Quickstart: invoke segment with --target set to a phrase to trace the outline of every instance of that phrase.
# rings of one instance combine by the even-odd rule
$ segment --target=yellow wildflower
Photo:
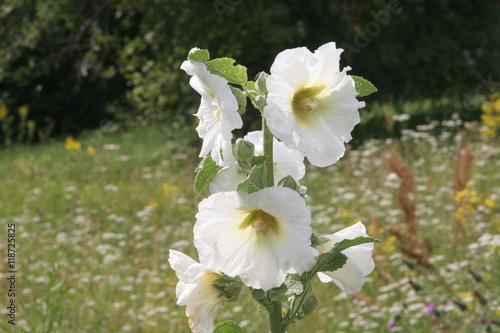
[[[159,205],[155,202],[150,202],[147,206],[151,208],[155,208]]]
[[[26,125],[28,128],[29,129],[34,129],[35,127],[35,121],[31,120],[28,120]]]
[[[8,112],[7,106],[5,104],[1,104],[0,107],[0,120],[4,119],[7,116]]]
[[[180,193],[180,189],[179,187],[175,185],[171,185],[167,183],[164,183],[162,187],[165,195],[176,194]]]
[[[67,137],[66,140],[65,144],[65,148],[68,150],[73,150],[77,151],[81,149],[81,143],[71,137]]]
[[[95,149],[93,146],[88,146],[87,149],[87,154],[91,156],[95,155],[96,151],[96,147]]]
[[[494,209],[496,207],[495,202],[494,200],[490,198],[486,198],[485,200],[484,198],[484,205],[489,208],[492,209]]]
[[[27,115],[29,111],[29,107],[26,105],[24,105],[18,108],[18,113],[23,117],[27,116]]]
[[[342,219],[343,218],[346,218],[350,216],[350,213],[348,211],[344,210],[341,214]]]

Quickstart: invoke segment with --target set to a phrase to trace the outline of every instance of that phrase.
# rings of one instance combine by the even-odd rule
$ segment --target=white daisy
[[[303,273],[314,266],[318,252],[311,245],[310,239],[312,232],[310,225],[311,219],[310,211],[298,193],[288,188],[280,187],[270,187],[250,194],[237,192],[220,192],[212,195],[200,203],[194,230],[194,241],[202,264],[211,269],[219,271],[233,277],[238,275],[244,284],[250,287],[266,290],[280,286],[284,281],[287,273]]]
[[[188,256],[180,252],[174,250],[170,250],[169,261],[171,266],[175,271],[179,281],[176,287],[177,305],[186,306],[186,314],[189,318],[189,325],[192,331],[198,333],[211,333],[214,329],[214,320],[218,310],[225,302],[225,298],[221,296],[219,291],[211,284],[223,276],[209,270]]]
[[[274,175],[275,185],[282,179],[287,176],[292,176],[295,180],[299,180],[303,178],[305,174],[304,156],[298,151],[287,147],[281,142],[273,138]],[[236,190],[238,184],[248,176],[243,173],[239,173],[235,163],[234,165],[224,168],[219,172],[210,185],[210,191],[213,193],[224,191],[232,191]],[[247,134],[243,139],[254,144],[255,152],[255,156],[262,156],[264,152],[262,131],[255,131]]]
[[[187,74],[191,75],[190,84],[201,96],[201,103],[197,114],[194,114],[200,119],[199,124],[196,129],[200,137],[203,141],[200,157],[204,157],[210,153],[213,159],[217,165],[222,166],[229,165],[234,163],[234,158],[231,145],[232,135],[232,130],[242,127],[242,121],[241,117],[238,113],[238,106],[237,101],[230,89],[226,80],[216,75],[209,73],[204,64],[200,62],[192,60],[185,60],[181,66],[181,69],[185,70]]]
[[[354,293],[360,291],[365,281],[365,277],[372,272],[375,266],[372,256],[372,252],[374,248],[374,243],[365,243],[348,248],[342,252],[348,259],[344,266],[336,271],[328,272],[319,272],[318,275],[321,281],[326,283],[332,281],[340,288],[347,293]],[[356,224],[331,235],[323,236],[329,238],[329,241],[315,247],[322,253],[328,252],[337,243],[345,239],[353,239],[361,236],[368,237],[365,226],[361,222],[357,222]]]
[[[345,73],[351,68],[347,67],[340,71],[339,66],[340,55],[343,50],[336,48],[335,43],[331,42],[320,47],[314,54],[304,47],[286,50],[278,54],[271,68],[271,73],[266,82],[268,92],[267,105],[263,111],[270,131],[288,147],[301,151],[313,165],[323,167],[333,164],[344,154],[345,148],[344,143],[351,139],[351,131],[360,120],[358,109],[365,106],[364,102],[357,101],[354,79]]]

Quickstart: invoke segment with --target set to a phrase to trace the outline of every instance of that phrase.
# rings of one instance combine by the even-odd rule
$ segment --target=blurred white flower
[[[301,151],[313,165],[324,167],[335,163],[344,153],[345,149],[344,144],[352,138],[350,133],[354,127],[360,120],[358,109],[364,107],[365,103],[357,101],[354,81],[346,72],[351,69],[347,67],[340,71],[339,66],[340,55],[343,50],[336,48],[335,43],[331,42],[320,47],[314,54],[304,47],[286,50],[278,54],[271,68],[271,73],[266,82],[268,93],[267,105],[263,111],[270,131],[288,147]]]
[[[298,193],[288,188],[280,187],[270,187],[250,194],[238,192],[219,192],[203,200],[199,205],[199,210],[194,228],[194,241],[202,264],[211,269],[222,272],[232,277],[237,276],[249,287],[266,290],[280,286],[284,281],[287,273],[302,273],[310,269],[315,263],[318,252],[311,245],[310,239],[312,232],[310,225],[311,219],[310,209],[306,208],[305,201]]]
[[[293,149],[287,148],[284,144],[273,138],[274,175],[275,185],[282,179],[287,176],[292,176],[295,180],[299,180],[303,178],[305,174],[304,156],[298,151]],[[236,190],[238,184],[246,178],[246,174],[239,173],[236,164],[225,168],[220,171],[210,185],[210,191],[213,193],[224,191],[232,191]],[[243,139],[254,144],[255,152],[255,156],[262,156],[264,152],[262,131],[255,131],[247,134]]]
[[[209,270],[188,256],[180,252],[170,249],[169,262],[171,266],[175,271],[179,281],[176,287],[177,305],[186,306],[186,315],[189,319],[189,325],[192,331],[196,333],[211,333],[214,329],[214,320],[218,310],[225,302],[225,298],[221,296],[219,291],[211,284],[222,276]]]
[[[190,84],[201,96],[201,103],[197,114],[194,114],[200,119],[199,124],[196,129],[200,137],[203,141],[200,157],[205,157],[211,152],[212,158],[218,166],[222,166],[231,165],[234,161],[231,144],[232,134],[232,130],[242,127],[242,121],[241,117],[238,113],[238,106],[237,101],[230,89],[226,80],[216,75],[209,73],[205,65],[201,62],[186,59],[180,67],[191,77]]]
[[[365,277],[372,272],[375,266],[372,256],[372,252],[374,247],[374,243],[365,243],[348,248],[342,252],[348,259],[344,266],[336,271],[328,272],[319,272],[318,275],[321,281],[325,283],[333,281],[337,286],[347,293],[354,293],[360,290],[365,281]],[[345,239],[353,239],[361,236],[368,237],[365,226],[361,222],[357,222],[356,224],[331,235],[323,236],[329,238],[329,241],[315,247],[322,253],[328,252],[337,243]]]

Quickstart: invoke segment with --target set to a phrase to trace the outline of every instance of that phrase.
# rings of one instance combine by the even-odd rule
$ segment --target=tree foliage
[[[68,132],[96,126],[103,119],[113,117],[127,117],[138,122],[164,119],[194,112],[198,97],[186,92],[188,77],[178,68],[193,46],[210,50],[213,58],[223,55],[245,60],[250,79],[257,74],[257,68],[269,68],[278,52],[286,48],[305,46],[313,50],[328,41],[335,41],[344,48],[343,63],[353,68],[350,74],[364,76],[380,89],[371,99],[410,98],[439,96],[444,93],[461,94],[475,90],[486,81],[498,80],[500,57],[499,1],[405,0],[381,0],[338,2],[315,0],[307,1],[268,2],[263,0],[223,0],[205,1],[183,0],[95,0],[81,1],[59,0],[6,0],[0,8],[0,102],[12,108],[27,104],[31,108],[30,117],[40,125],[55,119],[57,131]]]

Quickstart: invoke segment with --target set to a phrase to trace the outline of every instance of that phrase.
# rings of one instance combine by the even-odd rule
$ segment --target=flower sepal
[[[233,302],[237,301],[242,288],[242,284],[240,280],[224,275],[212,283],[212,286],[217,289],[220,293],[222,297],[226,298],[226,302]]]
[[[307,198],[307,187],[303,186],[301,186],[299,182],[292,177],[292,176],[288,175],[279,181],[277,185],[282,187],[286,187],[291,189],[297,192],[298,193],[305,199]]]

